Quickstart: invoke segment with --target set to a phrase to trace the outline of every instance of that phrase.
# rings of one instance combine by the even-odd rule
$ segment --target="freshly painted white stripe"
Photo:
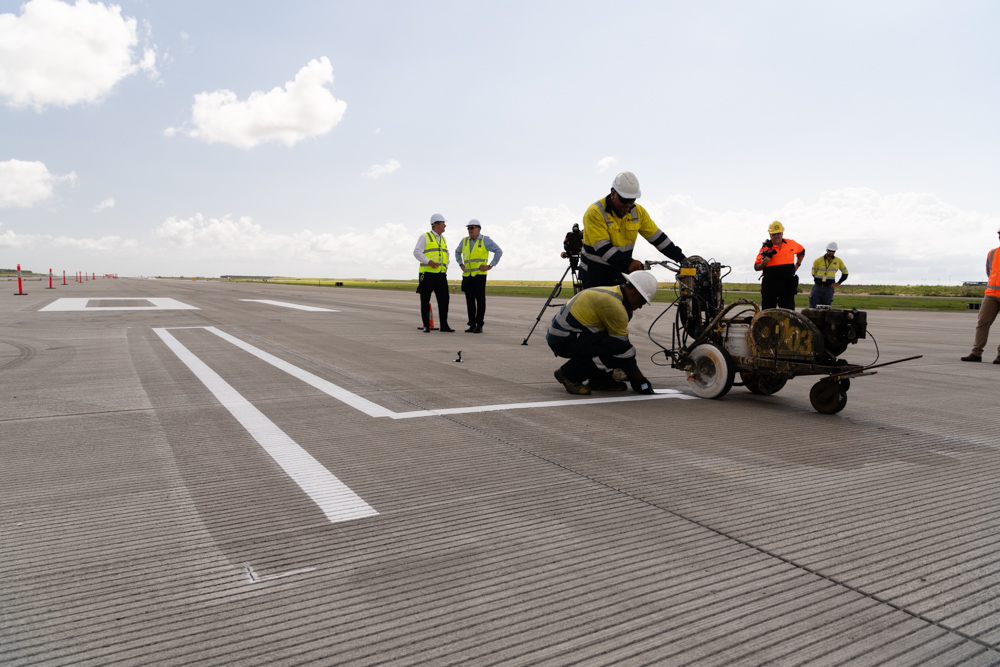
[[[370,506],[279,428],[216,373],[185,347],[165,329],[155,327],[154,331],[161,339],[247,430],[251,435],[292,479],[320,508],[332,523],[378,515],[377,511]]]
[[[506,404],[500,404],[446,409],[417,411],[391,414],[392,419],[403,419],[419,417],[507,410],[530,408],[553,407],[572,405],[625,402],[674,398],[686,400],[695,400],[699,397],[681,393],[674,390],[656,390],[657,394],[583,399],[568,399],[552,401]]]
[[[207,330],[264,361],[314,387],[322,392],[355,408],[372,417],[385,417],[394,414],[389,410],[357,395],[330,382],[295,366],[257,348],[214,327],[205,327]]]
[[[339,312],[341,311],[319,307],[309,306],[270,300],[258,299],[240,299],[241,301],[262,303],[271,305],[308,311],[315,312]]]
[[[171,298],[143,297],[119,297],[115,298],[60,298],[39,310],[39,312],[68,311],[81,311],[92,312],[115,311],[186,310],[196,310],[200,308],[183,303]],[[112,306],[88,307],[89,301],[134,301],[143,300],[150,302],[152,306]]]
[[[425,410],[397,413],[376,404],[332,383],[295,366],[257,348],[214,327],[204,327],[209,331],[266,362],[284,371],[332,397],[345,403],[372,417],[386,417],[397,419],[519,409],[640,401],[668,398],[693,399],[698,397],[670,389],[658,389],[654,395],[621,396],[615,397],[567,399],[562,400],[508,404],[501,404],[434,410]]]

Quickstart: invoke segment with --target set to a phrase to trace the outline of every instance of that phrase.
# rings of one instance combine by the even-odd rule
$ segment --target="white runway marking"
[[[95,312],[128,310],[131,311],[170,310],[198,310],[199,308],[177,301],[171,298],[145,297],[135,297],[131,298],[59,298],[52,303],[40,309],[39,312],[48,311],[77,311]],[[146,301],[153,305],[147,306],[110,306],[88,307],[90,301],[110,302],[117,301]]]
[[[240,299],[241,301],[252,302],[257,302],[276,306],[296,309],[313,312],[339,312],[341,311],[326,308],[302,305],[277,301],[260,299]]]
[[[519,409],[585,405],[652,400],[671,398],[696,401],[697,397],[672,389],[658,389],[654,395],[639,395],[598,398],[584,398],[522,403],[500,404],[443,409],[423,410],[397,413],[359,396],[326,380],[297,367],[224,332],[214,327],[203,327],[208,331],[332,397],[349,405],[371,417],[388,417],[394,419],[401,419]]]
[[[216,373],[185,347],[165,329],[155,327],[154,331],[178,357],[215,396],[277,463],[320,508],[332,523],[378,515],[377,511],[369,505],[280,429]]]

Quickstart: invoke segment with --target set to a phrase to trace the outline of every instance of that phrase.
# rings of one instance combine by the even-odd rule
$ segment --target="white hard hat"
[[[658,282],[654,275],[648,271],[636,271],[626,276],[626,280],[643,296],[647,303],[651,303],[658,287]]]
[[[478,227],[482,228],[480,222],[476,219],[471,219],[466,225],[467,229],[469,227]]]
[[[827,251],[831,251],[835,252],[838,250],[838,246],[836,242],[831,242],[827,244],[826,249]]]
[[[622,172],[615,177],[612,188],[617,192],[619,196],[625,199],[638,199],[641,195],[638,180],[632,172]]]
[[[431,216],[430,223],[433,227],[433,225],[439,222],[446,222],[446,221],[443,215],[439,213],[436,213]]]

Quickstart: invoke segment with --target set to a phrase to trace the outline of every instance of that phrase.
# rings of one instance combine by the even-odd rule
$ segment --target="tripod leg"
[[[567,267],[567,268],[563,275],[553,289],[545,303],[537,316],[534,324],[528,334],[522,342],[522,345],[528,345],[528,340],[551,302],[559,293],[562,287],[562,283],[566,276],[570,271],[572,267]]]

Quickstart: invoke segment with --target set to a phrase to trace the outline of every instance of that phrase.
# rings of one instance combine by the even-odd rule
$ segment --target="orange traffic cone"
[[[429,326],[430,330],[437,330],[434,322],[433,307],[430,303],[428,304],[429,310]],[[423,329],[422,323],[418,328]]]

